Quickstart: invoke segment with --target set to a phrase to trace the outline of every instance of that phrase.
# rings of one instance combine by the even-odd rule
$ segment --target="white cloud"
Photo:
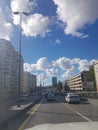
[[[79,63],[79,67],[78,68],[80,72],[84,71],[84,70],[88,71],[90,66],[90,62],[85,59],[83,61],[82,59]]]
[[[42,73],[38,75],[37,76],[38,81],[42,83],[42,81],[47,80],[47,78],[46,74]]]
[[[30,14],[27,16],[26,17],[23,13],[21,19],[22,23],[21,21],[21,25],[23,32],[23,34],[26,36],[35,37],[39,35],[43,37],[46,34],[51,30],[48,29],[49,23],[50,25],[50,21],[49,17],[45,16],[41,15],[43,14],[36,13],[34,14]],[[35,2],[36,1],[30,2],[28,1],[30,0],[12,0],[11,5],[12,12],[25,12],[29,13],[31,8],[30,9],[31,5],[33,9],[34,8]],[[17,25],[19,25],[20,21],[20,16],[18,15],[13,14],[12,17],[13,15],[13,23]]]
[[[30,72],[35,68],[31,68],[33,67],[28,63],[24,63],[24,67],[23,65],[24,69],[24,71]]]
[[[30,10],[29,7],[30,9],[30,5],[29,0],[12,0],[11,3],[12,12],[28,12],[29,14]],[[32,3],[31,2],[31,4],[32,4]]]
[[[49,32],[49,31],[48,27],[50,22],[49,18],[44,16],[41,14],[36,13],[36,14],[31,15],[27,17],[27,21],[23,22],[22,26],[23,30],[23,33],[27,36],[36,37],[38,35],[43,36],[41,37],[45,36],[45,34]]]
[[[64,79],[65,77],[65,79],[70,77],[72,72],[75,70],[75,67],[73,66],[65,72],[64,73],[61,77]]]
[[[62,57],[58,59],[55,61],[54,61],[53,65],[59,66],[62,70],[70,69],[71,67],[71,60],[70,59],[65,57]]]
[[[85,38],[89,36],[86,34],[84,34],[78,31],[81,29],[86,25],[89,24],[93,24],[96,20],[97,18],[98,20],[98,10],[97,12],[98,4],[98,0],[53,0],[54,2],[57,6],[57,12],[59,20],[60,20],[65,24],[65,28],[64,30],[65,34],[70,34],[74,36]]]
[[[49,63],[47,58],[45,57],[43,57],[39,59],[38,60],[36,64],[32,64],[32,67],[34,67],[38,70],[44,70],[50,68],[50,63]]]
[[[11,35],[12,31],[12,27],[11,23],[8,23],[5,19],[3,15],[3,13],[1,9],[0,10],[0,38],[7,39],[5,40],[10,40]]]
[[[46,72],[49,77],[57,76],[58,74],[58,69],[54,68],[50,68],[52,69],[46,69]]]
[[[95,60],[88,61],[87,59],[74,58],[72,59],[66,57],[62,57],[54,61],[49,62],[47,58],[45,57],[41,57],[43,58],[38,59],[36,63],[35,64],[31,64],[25,63],[24,66],[24,70],[26,71],[33,72],[35,72],[33,73],[38,72],[38,75],[42,74],[40,75],[42,75],[42,79],[44,80],[49,79],[53,76],[56,76],[60,78],[60,79],[62,78],[64,80],[68,78],[77,72],[78,73],[84,71],[88,71],[90,66],[91,65],[92,65]]]

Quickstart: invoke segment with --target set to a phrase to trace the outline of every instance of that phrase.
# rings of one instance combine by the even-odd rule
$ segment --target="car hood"
[[[98,122],[81,122],[77,123],[68,123],[54,124],[43,124],[35,126],[31,128],[30,128],[24,130],[98,130]]]

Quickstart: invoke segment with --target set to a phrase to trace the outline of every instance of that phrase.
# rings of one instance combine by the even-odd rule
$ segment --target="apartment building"
[[[23,92],[25,93],[29,93],[35,90],[37,85],[37,80],[36,75],[33,75],[28,72],[23,72]]]
[[[4,39],[0,39],[0,84],[1,96],[5,91],[8,92],[13,92],[17,91],[19,84],[19,53],[15,51],[15,49],[11,44],[10,42]],[[21,56],[21,62],[22,62],[21,67],[21,75],[22,73],[23,71],[23,59]],[[21,88],[22,86],[22,81],[21,82]],[[21,76],[21,80],[22,79],[22,75]]]
[[[95,61],[93,65],[94,65],[94,73],[95,75],[96,87],[98,93],[98,60],[96,61]]]
[[[80,73],[74,76],[73,76],[67,80],[67,85],[69,86],[70,90],[83,90],[84,89],[83,82],[85,82],[85,77],[87,72],[85,71],[84,71]]]

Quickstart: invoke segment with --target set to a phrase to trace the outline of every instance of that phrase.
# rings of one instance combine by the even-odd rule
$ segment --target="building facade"
[[[33,75],[28,72],[23,72],[23,93],[29,93],[35,90],[37,85],[37,80],[36,75]]]
[[[36,75],[32,75],[32,90],[35,91],[36,91],[37,83],[37,79]]]
[[[97,92],[98,92],[98,60],[96,61],[95,61],[93,65],[94,65],[94,69],[95,79]]]
[[[5,91],[8,92],[14,92],[18,90],[19,82],[19,53],[15,51],[15,49],[11,44],[10,42],[4,39],[0,39],[0,89],[2,92],[0,93],[4,93]],[[21,62],[22,62],[21,67],[21,73],[23,72],[23,58],[20,59],[22,59]],[[22,87],[22,80],[21,81],[21,89]],[[22,75],[21,74],[21,79],[22,79]]]
[[[87,72],[85,71],[84,71],[80,73],[74,76],[73,76],[67,80],[67,84],[71,91],[72,90],[84,90],[84,88],[83,84],[86,80],[86,76],[85,78]]]
[[[57,87],[57,77],[52,77],[52,85],[53,87]]]

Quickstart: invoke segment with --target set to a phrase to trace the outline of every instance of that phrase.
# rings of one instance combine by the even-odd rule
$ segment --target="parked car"
[[[65,97],[65,101],[68,103],[80,103],[80,98],[78,94],[76,93],[67,93]]]
[[[55,95],[51,93],[47,94],[47,97],[46,97],[48,101],[54,101],[55,99]]]

